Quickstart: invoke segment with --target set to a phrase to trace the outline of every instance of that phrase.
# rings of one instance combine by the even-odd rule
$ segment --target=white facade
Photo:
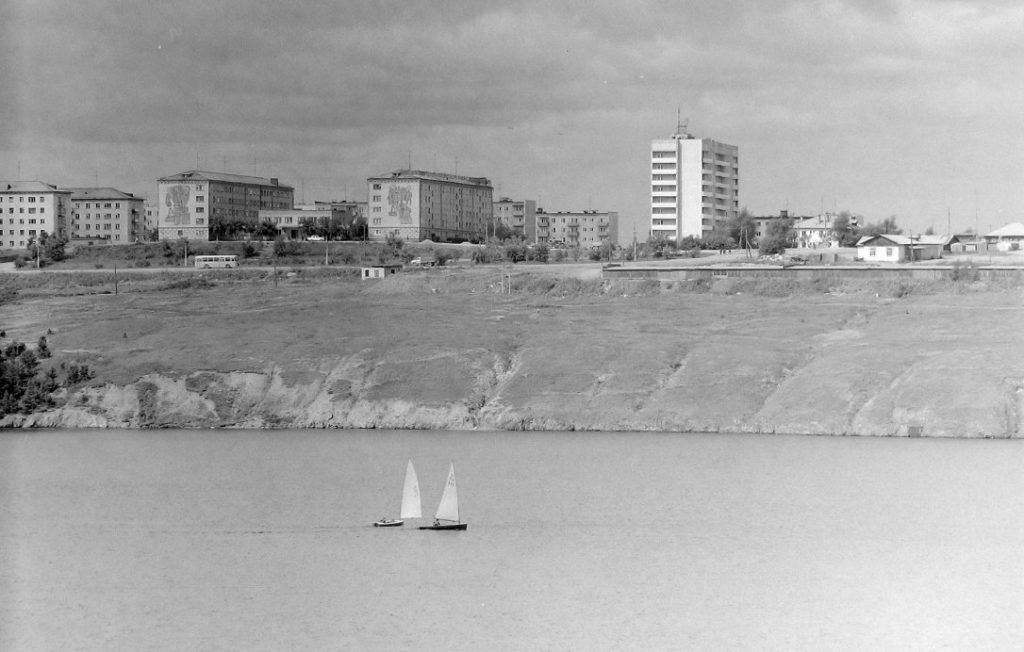
[[[702,239],[712,231],[717,223],[726,221],[737,216],[739,211],[738,190],[738,148],[709,139],[696,139],[681,129],[670,138],[652,141],[650,161],[651,217],[651,236],[675,240],[689,236]]]
[[[44,233],[62,238],[67,238],[68,215],[71,211],[71,192],[39,181],[12,181],[0,183],[0,248],[9,249],[21,249],[27,247],[30,241],[37,238]]]

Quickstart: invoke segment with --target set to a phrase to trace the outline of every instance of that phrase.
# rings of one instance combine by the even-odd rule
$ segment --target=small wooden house
[[[857,259],[868,262],[907,262],[925,260],[938,259],[942,257],[942,252],[947,240],[945,236],[922,235],[918,236],[907,236],[891,234],[881,234],[870,236],[864,236],[857,243]]]

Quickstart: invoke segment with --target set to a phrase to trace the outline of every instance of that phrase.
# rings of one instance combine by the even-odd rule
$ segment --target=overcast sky
[[[407,166],[490,178],[498,195],[536,199],[546,210],[618,210],[629,228],[636,217],[641,240],[647,233],[650,140],[672,134],[679,110],[693,134],[740,147],[740,204],[756,214],[814,214],[823,209],[852,210],[875,222],[894,214],[903,228],[946,230],[948,214],[955,231],[979,224],[982,232],[1024,218],[1024,8],[1020,1],[864,0],[789,2],[782,0],[691,2],[588,0],[584,2],[378,1],[78,0],[6,0],[0,8],[0,178],[36,179],[63,186],[102,184],[154,198],[157,177],[195,168],[198,154],[201,169],[278,177],[296,189],[296,200],[366,199],[366,178]]]

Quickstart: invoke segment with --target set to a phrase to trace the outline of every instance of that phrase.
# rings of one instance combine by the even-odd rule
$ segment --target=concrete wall
[[[638,266],[610,267],[603,270],[603,278],[611,280],[639,280],[650,279],[664,281],[707,279],[730,277],[735,278],[786,278],[798,280],[829,279],[870,279],[903,278],[923,280],[939,280],[951,278],[955,268],[951,266],[908,266],[896,268],[826,266],[761,267],[751,266],[723,267],[644,267]],[[1016,276],[1024,283],[1024,268],[1011,266],[978,266],[974,268],[981,279],[1012,277]]]

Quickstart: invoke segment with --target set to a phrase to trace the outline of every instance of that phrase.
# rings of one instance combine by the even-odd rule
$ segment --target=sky
[[[338,199],[366,200],[366,178],[406,167],[490,178],[497,196],[535,200],[546,210],[618,210],[622,231],[646,240],[649,221],[650,140],[671,136],[680,117],[693,135],[738,146],[740,158],[740,205],[756,215],[814,215],[823,210],[850,210],[875,223],[893,215],[904,231],[990,230],[1024,218],[1024,7],[1018,0],[872,0],[664,2],[619,0],[490,2],[484,0],[376,1],[80,0],[8,0],[0,5],[0,179],[40,180],[60,186],[109,186],[155,199],[157,178],[194,168],[275,177],[295,188],[296,202]]]

